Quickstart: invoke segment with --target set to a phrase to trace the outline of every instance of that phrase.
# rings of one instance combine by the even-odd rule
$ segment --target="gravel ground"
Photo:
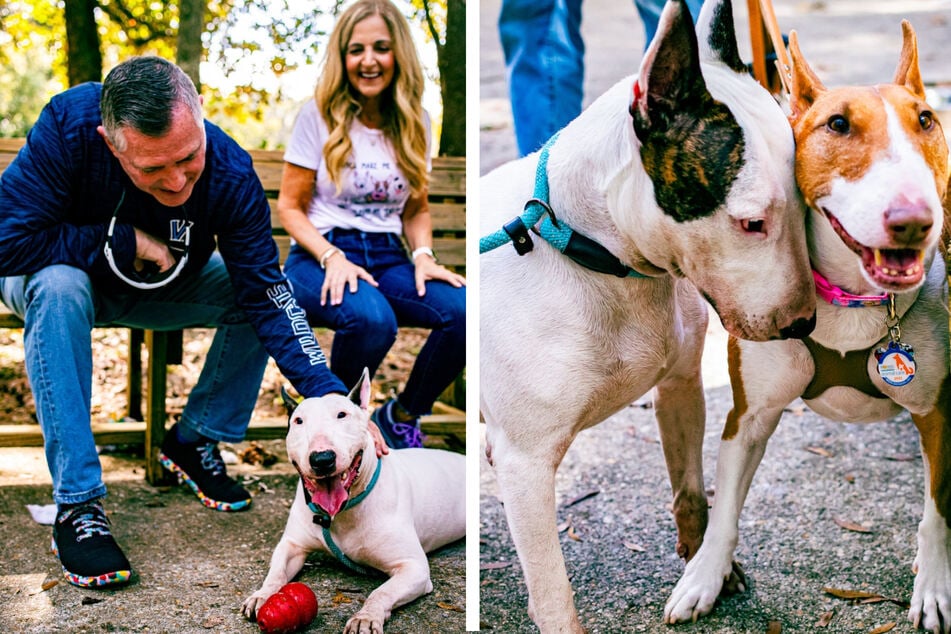
[[[0,632],[46,634],[65,632],[252,633],[260,629],[240,615],[241,602],[260,586],[285,524],[296,484],[296,472],[287,462],[282,440],[260,443],[281,460],[268,468],[243,464],[229,467],[229,473],[239,475],[254,494],[252,509],[239,513],[221,513],[204,508],[186,487],[156,488],[145,483],[141,458],[123,454],[102,456],[109,494],[105,503],[116,537],[136,570],[132,585],[120,590],[86,590],[65,583],[57,560],[49,551],[51,528],[34,522],[24,505],[50,503],[50,479],[40,449],[0,449],[0,540],[3,544],[0,571]],[[465,540],[446,547],[430,556],[434,592],[394,612],[386,631],[408,634],[458,632],[465,630]],[[381,581],[353,574],[331,557],[314,553],[298,577],[316,593],[320,611],[306,632],[342,632],[346,621]],[[247,443],[233,446],[239,452]]]

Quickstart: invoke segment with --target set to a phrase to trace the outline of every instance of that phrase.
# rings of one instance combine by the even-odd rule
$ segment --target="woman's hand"
[[[372,437],[374,444],[377,457],[380,458],[384,455],[389,453],[389,448],[384,439],[377,425],[372,420],[368,422],[368,427]]]
[[[331,307],[339,305],[343,302],[344,288],[348,286],[351,293],[356,293],[358,289],[358,280],[362,279],[376,288],[378,284],[372,275],[363,268],[350,262],[346,257],[343,252],[339,250],[325,259],[325,277],[321,289],[321,305],[325,306],[329,297]]]
[[[455,287],[461,287],[466,285],[466,279],[460,275],[451,271],[438,263],[431,257],[422,253],[415,260],[415,281],[417,290],[420,297],[425,296],[425,282],[429,280],[438,280],[445,281]]]

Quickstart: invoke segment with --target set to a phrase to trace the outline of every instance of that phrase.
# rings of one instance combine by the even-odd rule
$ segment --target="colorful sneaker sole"
[[[252,501],[250,498],[232,503],[214,500],[206,495],[190,477],[177,465],[163,453],[159,452],[158,456],[159,460],[163,467],[176,476],[179,482],[187,485],[195,494],[204,506],[213,510],[228,512],[240,511],[249,507]]]
[[[63,565],[62,569],[66,580],[71,584],[79,587],[88,588],[92,588],[126,584],[131,580],[132,570],[120,570],[102,574],[97,576],[89,577],[75,574],[69,571]],[[59,553],[54,538],[51,542],[51,549],[54,555],[59,559]]]

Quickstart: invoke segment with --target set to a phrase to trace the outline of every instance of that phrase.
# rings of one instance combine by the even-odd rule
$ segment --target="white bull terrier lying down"
[[[346,623],[345,633],[380,633],[392,610],[432,591],[427,553],[465,537],[465,457],[454,452],[419,448],[392,450],[379,460],[368,428],[370,379],[366,370],[348,397],[337,395],[305,399],[298,404],[285,394],[285,401],[290,412],[286,445],[289,459],[301,475],[284,533],[272,556],[269,571],[261,588],[244,602],[242,612],[253,619],[258,608],[301,570],[309,553],[320,550],[333,554],[350,568],[359,571],[371,568],[386,574],[390,578],[371,593],[359,611]]]
[[[688,564],[665,609],[666,622],[688,621],[711,611],[730,567],[738,536],[738,519],[752,479],[785,406],[798,397],[820,415],[842,422],[880,422],[908,409],[920,434],[925,474],[924,516],[918,527],[916,573],[909,617],[916,624],[938,633],[951,630],[951,489],[951,386],[948,352],[948,288],[945,263],[938,250],[948,175],[948,148],[939,122],[927,103],[919,69],[916,39],[910,23],[902,22],[903,47],[893,84],[826,89],[802,56],[795,32],[789,34],[792,63],[791,120],[797,146],[795,174],[810,211],[807,229],[819,300],[816,328],[810,337],[799,341],[756,343],[730,340],[728,358],[734,405],[727,417],[718,459],[713,510],[700,550]]]
[[[710,301],[729,333],[752,341],[806,336],[812,331],[816,302],[805,237],[805,210],[794,182],[794,145],[790,125],[778,104],[746,71],[737,51],[731,5],[723,0],[707,0],[699,17],[696,34],[684,2],[668,2],[636,77],[625,79],[599,98],[540,152],[500,167],[480,180],[482,235],[494,240],[503,225],[524,256],[506,243],[483,254],[480,264],[480,404],[486,423],[486,454],[495,468],[507,519],[529,592],[529,613],[542,632],[582,632],[556,528],[555,471],[576,435],[623,408],[653,388],[655,409],[672,488],[679,554],[689,560],[700,545],[708,513],[701,462],[705,412],[700,363]],[[569,240],[543,240],[511,221],[531,199],[542,199],[552,210],[535,229],[541,234],[570,227],[575,232]]]

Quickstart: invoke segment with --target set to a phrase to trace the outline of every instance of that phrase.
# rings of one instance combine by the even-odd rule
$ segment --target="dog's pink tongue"
[[[344,485],[343,481],[338,477],[334,477],[318,481],[312,493],[312,501],[328,513],[332,517],[339,513],[339,512],[349,497],[348,492]]]

